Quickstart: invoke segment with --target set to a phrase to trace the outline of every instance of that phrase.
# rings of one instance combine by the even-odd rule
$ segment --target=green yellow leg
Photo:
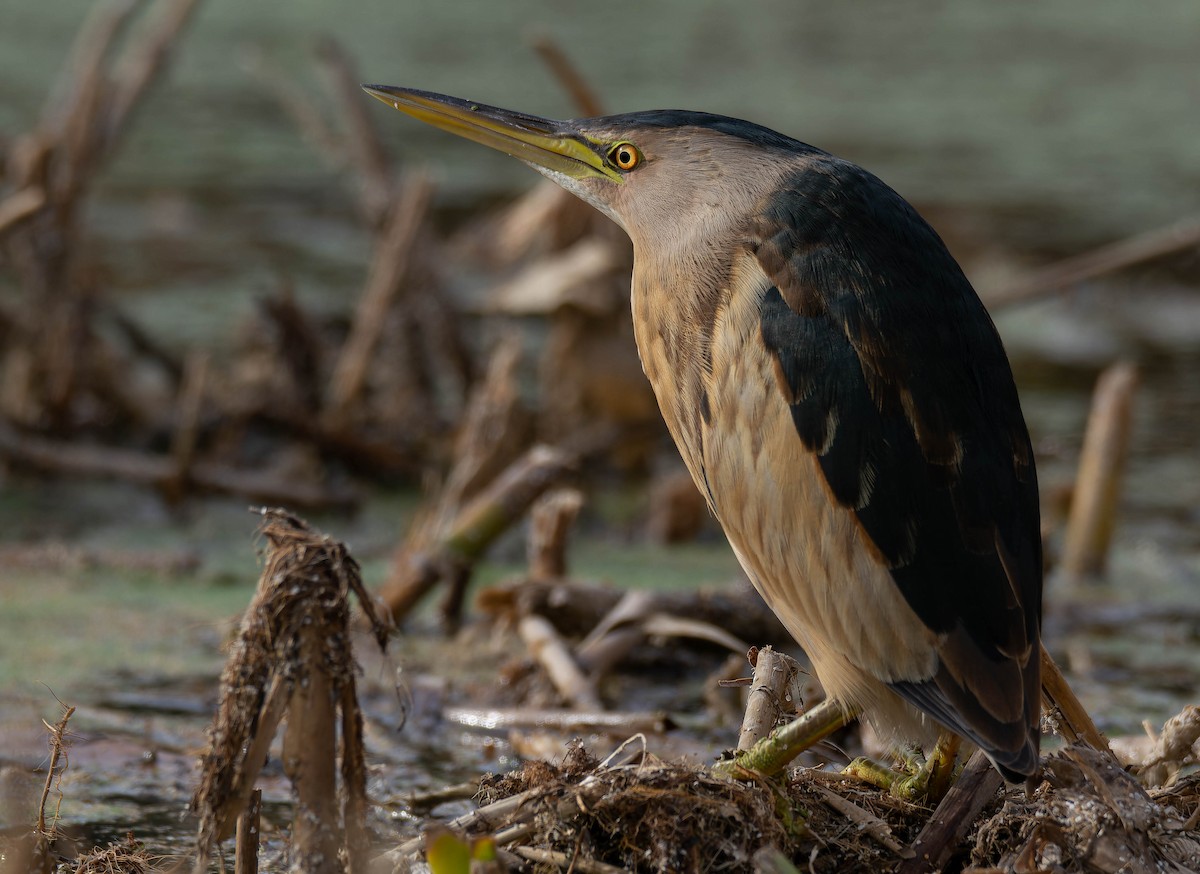
[[[844,726],[858,714],[847,711],[844,707],[827,699],[811,708],[795,720],[774,730],[771,734],[747,750],[737,753],[734,758],[717,762],[713,767],[714,772],[727,777],[738,778],[751,774],[769,777],[783,770],[797,755]]]
[[[892,796],[914,802],[937,803],[944,796],[952,781],[960,741],[959,736],[943,731],[929,755],[923,762],[915,757],[905,759],[903,770],[897,771],[864,757],[856,759],[847,766],[844,773],[866,781],[889,791]]]

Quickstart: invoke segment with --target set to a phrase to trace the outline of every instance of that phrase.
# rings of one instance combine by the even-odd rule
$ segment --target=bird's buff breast
[[[827,692],[837,700],[869,710],[891,709],[898,701],[882,683],[931,678],[937,667],[935,640],[901,596],[886,569],[879,564],[852,512],[834,504],[816,461],[797,436],[788,407],[776,382],[775,366],[761,339],[759,306],[767,286],[745,264],[733,274],[709,313],[679,311],[678,297],[635,275],[633,301],[635,332],[643,368],[657,396],[664,419],[698,487],[705,493],[740,561],[757,589],[809,655]],[[680,328],[680,319],[691,319],[690,326]]]

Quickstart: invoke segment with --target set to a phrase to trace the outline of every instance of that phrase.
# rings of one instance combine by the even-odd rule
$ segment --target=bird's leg
[[[808,710],[795,720],[777,728],[749,749],[737,753],[734,758],[718,762],[712,767],[715,773],[729,777],[737,778],[755,774],[769,777],[780,772],[801,752],[811,747],[848,723],[858,714],[827,698]]]
[[[865,757],[858,758],[847,766],[843,773],[857,777],[889,791],[892,796],[910,801],[936,803],[944,796],[952,780],[959,747],[961,742],[958,736],[949,732],[941,732],[933,749],[923,762],[906,758],[903,771],[893,770]]]

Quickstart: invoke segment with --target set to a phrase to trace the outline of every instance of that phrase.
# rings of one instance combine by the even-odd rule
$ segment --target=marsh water
[[[355,57],[363,80],[423,87],[555,117],[575,110],[528,46],[532,33],[546,33],[567,50],[612,112],[675,105],[750,118],[866,164],[925,211],[984,293],[1055,259],[1200,212],[1200,14],[1192,0],[989,3],[804,2],[603,4],[398,2],[254,4],[212,0],[202,5],[167,78],[159,83],[89,204],[90,242],[109,293],[168,345],[226,352],[259,295],[285,277],[307,305],[344,311],[358,294],[371,250],[343,178],[302,139],[250,70],[263,57],[284,70],[314,106],[329,107],[310,47],[331,34]],[[192,761],[211,707],[221,648],[257,577],[252,518],[238,501],[200,500],[169,510],[154,495],[116,484],[45,481],[11,469],[0,483],[0,536],[8,558],[0,571],[0,759],[7,787],[41,759],[41,718],[56,719],[55,695],[80,708],[78,750],[61,811],[85,840],[121,837],[128,829],[168,850],[184,846],[177,815],[191,789]],[[1046,634],[1104,729],[1134,735],[1200,697],[1200,267],[1195,254],[1160,269],[1120,275],[997,314],[1036,443],[1047,512],[1073,475],[1092,386],[1101,368],[1122,357],[1138,363],[1141,376],[1131,453],[1108,581],[1085,590],[1050,582]],[[0,136],[12,137],[32,124],[90,2],[0,0]],[[399,162],[427,166],[438,184],[437,211],[445,226],[528,187],[536,178],[519,165],[391,114],[378,119]],[[619,585],[721,583],[737,572],[719,539],[668,552],[639,543],[619,510],[578,546],[577,572]],[[512,760],[450,731],[434,743],[414,728],[374,747],[388,762],[373,789],[384,796],[451,781]],[[355,517],[327,516],[313,521],[350,544],[375,583],[418,496],[380,492]],[[396,699],[386,694],[393,665],[371,674],[369,708],[380,726],[396,722]],[[71,562],[72,548],[163,556],[180,564]],[[0,803],[0,826],[18,828],[28,811],[15,788]],[[508,546],[480,574],[494,580],[519,566],[519,546]],[[50,544],[59,558],[28,559],[35,544]],[[1104,622],[1071,618],[1104,607]]]

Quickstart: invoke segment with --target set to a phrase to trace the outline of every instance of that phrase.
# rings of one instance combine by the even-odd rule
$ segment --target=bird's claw
[[[900,763],[900,770],[893,769],[866,757],[860,757],[854,760],[843,770],[844,774],[858,778],[887,791],[892,797],[912,803],[923,804],[937,804],[945,794],[953,779],[956,757],[953,751],[944,750],[939,744],[926,760],[914,754],[905,756]]]

